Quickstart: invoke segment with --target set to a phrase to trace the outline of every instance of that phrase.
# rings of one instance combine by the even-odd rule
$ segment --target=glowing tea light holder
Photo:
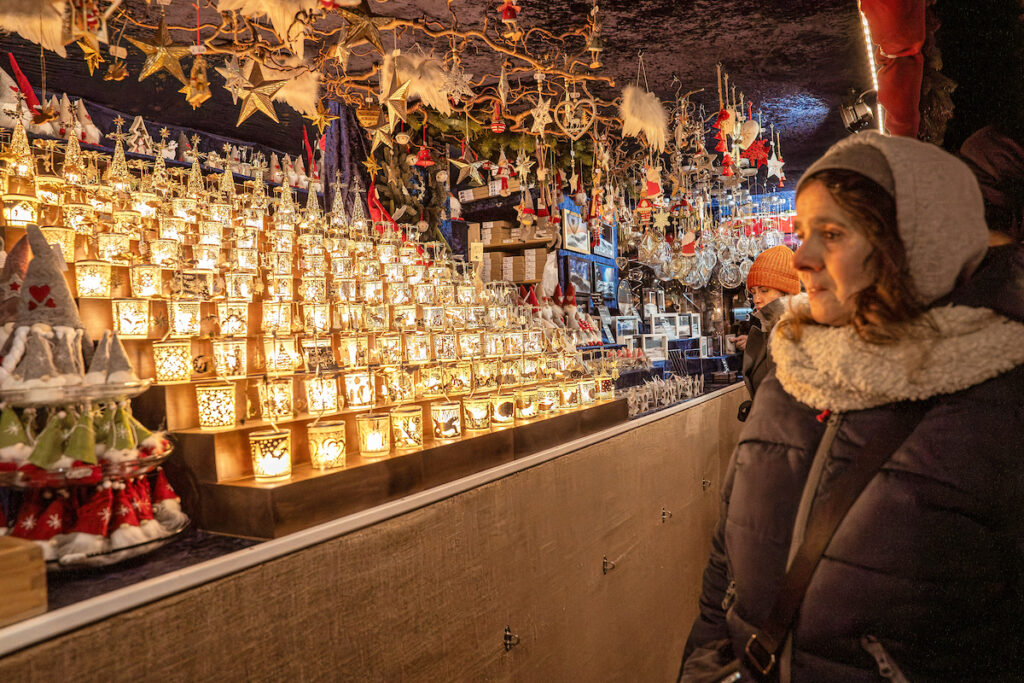
[[[592,378],[586,378],[579,381],[579,401],[581,405],[589,405],[594,403],[598,400],[597,387],[597,381]]]
[[[242,272],[229,272],[224,275],[225,283],[225,293],[227,298],[241,301],[252,302],[254,293],[254,274]]]
[[[308,303],[326,303],[327,299],[327,281],[325,276],[305,276],[300,279],[299,295],[301,300]]]
[[[188,339],[178,341],[153,342],[154,365],[157,381],[162,383],[186,381],[191,380],[192,366],[191,343]]]
[[[311,467],[321,470],[340,468],[346,466],[346,424],[344,420],[328,421],[330,422],[310,423],[307,427],[307,441],[309,450]]]
[[[298,353],[295,336],[284,336],[280,337],[264,337],[263,346],[266,371],[272,373],[285,373],[293,371],[298,365]]]
[[[294,297],[294,278],[290,275],[284,275],[268,274],[266,278],[266,295],[271,301],[290,302]]]
[[[305,303],[301,305],[303,320],[303,329],[304,333],[309,335],[326,334],[330,333],[330,305],[326,303]]]
[[[448,441],[459,438],[462,434],[461,409],[461,403],[444,401],[432,403],[430,407],[432,425],[434,438],[441,441]]]
[[[169,336],[178,338],[185,337],[199,337],[201,328],[201,305],[199,301],[172,301],[168,302],[168,314]]]
[[[441,365],[424,365],[420,371],[419,381],[417,386],[418,390],[418,396],[425,398],[438,398],[444,396],[444,373]]]
[[[357,433],[360,455],[365,458],[380,458],[388,455],[391,449],[390,438],[390,419],[387,413],[363,413],[356,416]]]
[[[470,362],[464,361],[465,362],[447,363],[442,365],[442,372],[444,387],[446,393],[455,395],[467,393],[472,390],[472,366]]]
[[[291,332],[292,320],[292,305],[288,302],[263,301],[262,304],[262,316],[261,329],[264,334],[288,334]]]
[[[350,408],[356,408],[369,407],[372,403],[374,392],[373,375],[367,370],[346,372],[343,378],[345,404]]]
[[[340,367],[347,369],[352,369],[363,368],[369,365],[370,355],[370,348],[369,337],[366,335],[349,335],[345,336],[340,336],[338,344]]]
[[[328,377],[318,376],[305,379],[307,409],[310,414],[320,415],[338,412],[339,408],[338,382],[336,377]]]
[[[423,445],[423,409],[419,406],[403,406],[394,409],[390,412],[392,444],[396,451],[404,451],[420,449]]]
[[[66,263],[73,263],[75,254],[75,242],[76,234],[74,228],[59,226],[52,226],[50,227],[41,227],[40,230],[48,244],[59,246],[62,255]]]
[[[220,257],[220,247],[206,244],[197,244],[192,247],[194,265],[196,269],[205,270],[211,270],[216,268]]]
[[[212,341],[215,372],[219,377],[241,377],[247,375],[247,341],[243,339],[218,339]]]
[[[491,420],[493,424],[504,426],[512,424],[515,418],[515,411],[516,402],[514,394],[499,394],[491,396],[492,405]]]
[[[235,386],[230,383],[223,383],[198,384],[195,388],[200,427],[204,429],[216,429],[232,427],[235,425]]]
[[[179,253],[180,243],[172,239],[159,239],[148,242],[150,260],[156,264],[168,268],[176,267],[179,260]]]
[[[515,392],[515,401],[516,405],[515,412],[515,418],[518,420],[530,420],[539,416],[539,397],[537,389],[520,389]]]
[[[253,248],[247,248],[237,247],[231,250],[231,256],[234,267],[240,271],[255,273],[258,267],[257,249]]]
[[[560,408],[561,400],[561,391],[557,384],[548,384],[538,388],[538,408],[540,413],[544,414],[557,412]]]
[[[464,424],[466,431],[485,431],[490,429],[491,401],[490,397],[468,397],[463,399],[464,417]]]
[[[405,357],[407,362],[411,364],[424,364],[431,361],[431,342],[430,335],[425,333],[418,332],[404,334],[405,352]]]
[[[286,480],[291,477],[291,434],[289,430],[279,431],[271,429],[255,431],[249,434],[250,451],[254,477],[257,482],[270,482]]]
[[[93,261],[80,261],[75,264],[77,293],[80,298],[111,298],[111,266],[109,262],[91,260]]]
[[[405,332],[412,332],[416,330],[418,324],[417,319],[417,310],[415,305],[392,305],[392,329],[396,331]]]
[[[597,379],[597,396],[598,400],[607,400],[614,399],[615,395],[615,380],[610,374],[600,374]]]
[[[337,365],[335,360],[331,337],[308,337],[301,340],[301,357],[305,364],[308,372],[312,372],[318,369],[334,369]]]
[[[117,299],[112,302],[114,326],[118,335],[123,338],[146,338],[148,335],[150,319],[149,310],[149,301],[145,299]]]
[[[377,336],[375,341],[377,361],[383,365],[397,365],[401,363],[403,358],[402,336],[396,333],[394,334],[385,334]]]
[[[270,379],[260,384],[259,389],[263,419],[269,420],[290,419],[294,416],[293,387],[291,378]]]
[[[580,404],[580,389],[579,382],[571,380],[566,380],[559,385],[560,397],[560,408],[568,410],[578,408]]]
[[[150,299],[162,296],[162,275],[161,268],[155,264],[136,264],[131,267],[130,272],[130,280],[133,296],[137,297]]]
[[[473,383],[477,391],[483,391],[495,389],[498,385],[498,373],[497,362],[493,360],[477,360],[472,362]]]

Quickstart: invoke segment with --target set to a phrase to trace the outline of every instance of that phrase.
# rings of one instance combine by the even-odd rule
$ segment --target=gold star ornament
[[[410,80],[400,83],[397,69],[393,69],[393,71],[388,90],[386,94],[382,91],[381,99],[381,103],[386,106],[388,114],[388,124],[389,130],[393,130],[397,120],[407,122],[407,95],[410,84]]]
[[[86,42],[82,41],[77,41],[76,44],[83,50],[83,56],[89,70],[90,76],[92,76],[97,66],[105,61],[102,57],[98,49]]]
[[[381,167],[380,166],[371,154],[367,159],[362,162],[367,171],[369,176],[371,179],[375,178]]]
[[[392,20],[388,17],[373,16],[342,9],[340,12],[348,23],[347,31],[343,43],[346,49],[366,41],[382,54],[385,52],[380,35],[380,29]]]
[[[273,96],[286,85],[287,80],[265,80],[258,62],[253,62],[249,75],[239,89],[242,100],[242,105],[236,127],[240,125],[256,111],[260,111],[275,122],[279,122],[272,103]]]
[[[325,129],[329,127],[333,121],[338,120],[339,116],[330,114],[324,106],[323,101],[318,101],[315,115],[303,115],[307,120],[311,121],[312,125],[316,127],[320,135],[323,135]]]
[[[166,27],[165,21],[162,16],[157,31],[151,42],[144,42],[128,36],[127,39],[139,49],[145,53],[146,59],[138,78],[139,82],[161,70],[166,70],[183,84],[188,84],[179,60],[191,53],[187,44],[173,42]]]

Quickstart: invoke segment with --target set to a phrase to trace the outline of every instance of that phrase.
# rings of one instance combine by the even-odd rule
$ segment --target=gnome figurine
[[[84,384],[106,384],[109,365],[111,334],[109,330],[104,332],[103,336],[94,351],[89,367],[88,371],[85,375],[84,380]]]
[[[114,485],[114,491],[112,511],[113,511],[110,527],[110,544],[112,549],[119,549],[146,543],[150,538],[142,531],[137,515],[126,490],[126,484],[121,482]]]
[[[112,384],[121,384],[139,381],[137,377],[116,331],[111,334],[108,347],[107,373],[106,382]]]
[[[180,499],[170,485],[162,468],[158,468],[156,480],[153,487],[152,500],[156,519],[168,532],[173,533],[185,526],[189,518],[181,511]]]
[[[30,443],[22,421],[10,405],[2,404],[0,411],[0,471],[16,469],[22,466],[28,461],[33,449]]]
[[[75,103],[74,107],[76,119],[80,127],[80,141],[93,145],[100,145],[103,136],[85,107],[83,100],[79,99]]]
[[[13,329],[17,311],[20,290],[25,277],[29,261],[31,257],[28,240],[23,236],[15,244],[7,256],[0,271],[0,323],[3,327],[0,338],[1,347]]]
[[[109,483],[98,486],[90,500],[76,509],[76,521],[69,531],[54,538],[57,548],[57,553],[62,562],[74,561],[84,556],[101,553],[109,549],[108,530],[112,515],[113,495]]]

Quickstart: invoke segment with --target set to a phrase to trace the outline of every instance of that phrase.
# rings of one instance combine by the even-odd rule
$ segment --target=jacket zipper
[[[863,648],[875,659],[880,676],[896,683],[908,683],[906,678],[903,673],[876,636],[870,635],[866,635],[861,637],[860,641]]]

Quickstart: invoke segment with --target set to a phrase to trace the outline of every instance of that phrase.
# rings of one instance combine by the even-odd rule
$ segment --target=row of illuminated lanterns
[[[460,438],[464,433],[483,432],[495,427],[505,427],[561,411],[573,410],[614,396],[614,383],[610,375],[596,378],[550,382],[540,386],[486,396],[469,396],[457,401],[444,400],[431,403],[429,409],[429,428],[435,441],[444,442]],[[418,405],[403,405],[386,412],[367,412],[355,416],[359,455],[365,459],[385,457],[391,454],[415,451],[424,448],[424,409]],[[289,429],[271,429],[252,431],[248,436],[254,477],[259,481],[279,481],[290,477],[292,468],[292,434]],[[318,469],[344,468],[348,449],[346,424],[344,420],[307,423],[306,434],[311,466]],[[210,399],[199,398],[200,409],[233,401],[233,392],[214,386],[199,386],[196,391],[210,391]]]

